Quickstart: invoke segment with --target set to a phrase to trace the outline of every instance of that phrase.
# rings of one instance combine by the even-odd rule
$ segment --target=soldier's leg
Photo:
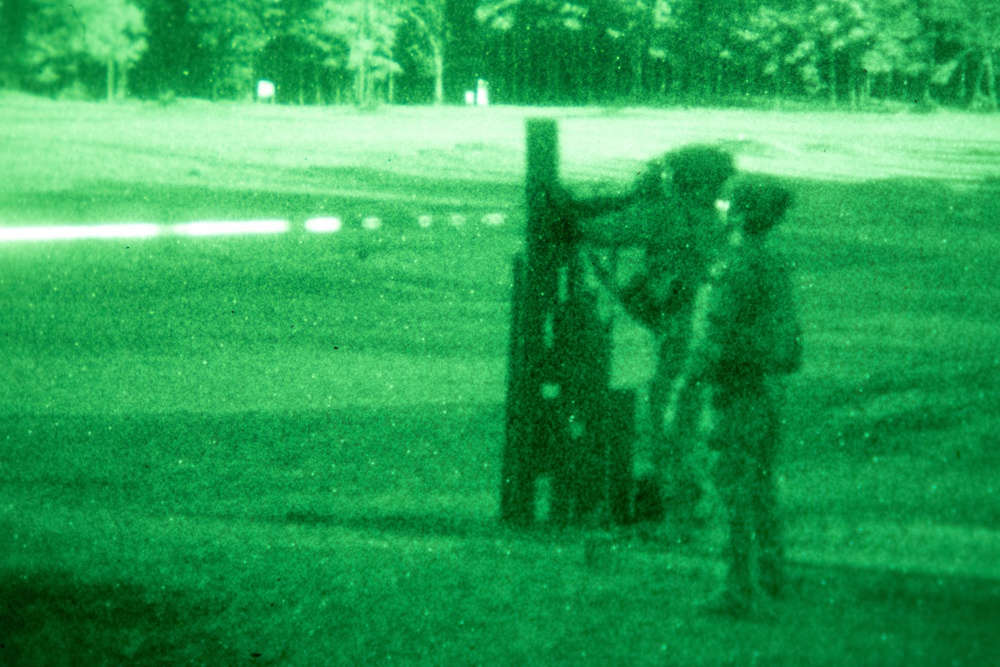
[[[658,433],[660,444],[656,466],[662,477],[664,498],[670,514],[683,521],[693,518],[697,504],[702,495],[702,490],[697,477],[691,469],[690,455],[695,441],[702,411],[702,393],[696,386],[679,394],[680,399],[671,405],[671,399],[676,389],[675,384],[685,361],[687,341],[683,336],[666,337],[661,344],[657,372],[650,389],[650,403]],[[668,404],[673,408],[672,414],[667,414]]]
[[[659,438],[665,433],[664,424],[664,414],[670,398],[676,371],[674,360],[664,356],[664,346],[661,345],[657,360],[656,370],[652,379],[649,384],[648,398],[651,423],[654,432]]]
[[[662,481],[659,465],[662,454],[661,430],[659,424],[660,420],[653,417],[659,414],[654,406],[656,398],[655,387],[651,385],[639,394],[637,401],[637,422],[640,426],[633,463],[633,474],[635,482],[633,517],[636,522],[647,524],[658,524],[663,521],[665,513],[661,490]]]
[[[752,533],[752,520],[748,513],[749,502],[746,484],[746,476],[743,471],[745,464],[743,457],[726,452],[721,455],[718,465],[719,484],[726,511],[729,535],[724,553],[728,568],[725,581],[725,589],[719,605],[731,608],[724,611],[740,612],[747,611],[752,603],[753,594],[751,565]]]
[[[754,528],[752,515],[749,467],[751,463],[744,445],[742,431],[746,426],[743,421],[741,400],[729,398],[716,408],[718,422],[712,437],[712,447],[720,453],[716,467],[717,487],[724,504],[729,533],[727,546],[725,552],[729,567],[726,580],[726,595],[729,604],[749,608],[752,596],[751,554]]]
[[[759,575],[761,587],[772,596],[781,595],[784,586],[783,543],[780,516],[778,511],[777,488],[775,476],[774,461],[779,441],[779,420],[772,400],[767,396],[762,406],[764,420],[766,425],[762,432],[755,458],[753,510],[759,552]]]
[[[705,492],[702,479],[695,467],[695,453],[699,436],[698,430],[703,408],[703,394],[699,387],[693,387],[690,391],[684,392],[682,400],[678,401],[675,427],[664,436],[667,440],[671,467],[669,480],[669,510],[681,522],[697,522],[697,507]]]
[[[666,436],[663,424],[664,414],[670,395],[674,374],[677,370],[677,361],[671,353],[664,355],[664,351],[671,349],[671,345],[665,345],[661,342],[657,351],[656,368],[645,395],[643,422],[646,429],[645,438],[637,452],[634,468],[636,478],[635,519],[640,522],[661,523],[665,517],[666,512],[664,496],[669,494],[668,485],[674,474],[676,456],[673,450],[673,444]]]
[[[656,419],[654,419],[653,396],[653,388],[650,383],[639,388],[636,393],[636,443],[633,462],[633,471],[636,478],[649,477],[655,470],[655,463],[659,455],[660,442],[658,442],[659,432]]]

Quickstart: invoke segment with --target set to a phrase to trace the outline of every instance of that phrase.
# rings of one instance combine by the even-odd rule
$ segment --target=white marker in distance
[[[305,223],[305,229],[310,232],[315,233],[334,233],[339,232],[342,228],[342,222],[340,218],[336,217],[317,217],[309,219]]]
[[[362,220],[362,227],[367,230],[372,231],[379,229],[382,225],[382,221],[380,218],[372,216],[374,217],[367,217]]]
[[[467,219],[465,215],[456,213],[451,215],[450,219],[452,226],[459,227],[465,225]]]
[[[482,221],[483,224],[491,226],[498,226],[503,224],[506,220],[506,216],[502,213],[491,213],[483,216]]]
[[[434,218],[430,215],[425,214],[419,216],[417,221],[419,227],[424,228],[429,228],[432,224]]]

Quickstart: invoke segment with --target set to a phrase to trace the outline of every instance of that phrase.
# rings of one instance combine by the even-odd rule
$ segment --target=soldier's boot
[[[750,574],[749,560],[733,562],[729,570],[725,588],[721,594],[706,605],[704,611],[711,614],[742,618],[749,616],[754,612],[753,589]]]
[[[786,579],[784,571],[777,561],[771,560],[764,560],[760,562],[759,571],[759,577],[760,585],[763,591],[773,598],[779,598],[784,595],[786,588]]]
[[[708,605],[707,610],[712,613],[738,617],[750,615],[753,610],[753,588],[751,564],[752,536],[747,522],[736,516],[731,516],[729,541],[727,549],[727,559],[729,563],[724,592],[714,601]]]
[[[675,540],[679,543],[689,543],[696,539],[699,533],[705,526],[707,522],[698,512],[698,505],[703,495],[702,489],[693,475],[685,473],[674,478],[663,492],[665,510],[669,517],[669,524]]]
[[[650,474],[640,477],[636,483],[635,507],[634,512],[634,522],[641,523],[659,524],[664,520],[666,513],[659,476]]]
[[[783,550],[781,542],[780,527],[775,517],[771,507],[758,509],[757,518],[757,536],[759,540],[758,581],[763,591],[773,598],[780,598],[785,592],[787,582],[785,572]]]

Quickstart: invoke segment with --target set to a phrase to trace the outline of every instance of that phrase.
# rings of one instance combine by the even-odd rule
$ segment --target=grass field
[[[1000,127],[991,116],[810,114],[676,110],[398,108],[375,112],[182,102],[173,106],[58,103],[0,95],[0,226],[282,218],[291,231],[274,235],[0,243],[0,536],[0,664],[203,664],[988,665],[1000,651],[1000,428],[1000,273]],[[806,339],[806,365],[790,386],[779,482],[793,585],[789,596],[752,621],[704,616],[697,607],[717,589],[723,564],[712,536],[681,545],[622,534],[601,558],[586,559],[582,531],[511,531],[497,523],[511,260],[523,241],[523,120],[536,114],[559,117],[565,179],[581,192],[621,186],[658,151],[690,141],[717,141],[735,151],[743,168],[788,178],[799,199],[777,241],[794,261]],[[617,357],[622,382],[634,381],[647,361],[640,334],[624,325]],[[304,220],[336,214],[346,226],[337,234],[307,234]],[[368,215],[383,218],[379,231],[360,228]],[[493,212],[506,216],[502,226],[478,222]]]

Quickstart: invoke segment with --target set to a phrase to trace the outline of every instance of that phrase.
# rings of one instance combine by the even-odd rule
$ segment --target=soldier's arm
[[[598,216],[577,218],[575,223],[578,230],[578,237],[582,242],[603,247],[648,246],[654,243],[660,248],[669,248],[671,244],[670,238],[675,234],[682,220],[682,212],[676,200],[662,195],[657,197],[638,197],[621,209],[613,210]]]
[[[592,218],[621,212],[637,202],[639,198],[636,192],[629,192],[618,195],[610,195],[591,197],[583,199],[576,199],[569,196],[565,204],[568,213],[578,219]]]
[[[770,312],[768,313],[772,320],[770,324],[772,349],[768,351],[773,362],[768,370],[772,374],[783,375],[795,373],[802,367],[802,331],[793,290],[790,271],[786,263],[781,258],[776,258],[776,263],[770,272],[769,289]]]
[[[583,199],[575,199],[567,193],[569,211],[580,219],[594,218],[619,213],[645,200],[654,200],[663,195],[666,175],[659,161],[652,161],[647,165],[646,169],[640,172],[632,188],[626,192],[615,195],[596,196]]]
[[[619,195],[593,197],[584,199],[575,199],[564,190],[563,194],[566,205],[562,208],[574,219],[578,239],[586,243],[607,247],[636,246],[646,246],[663,227],[673,227],[670,219],[681,216],[675,195],[667,185],[667,173],[661,160],[652,160],[640,174],[631,189]]]

